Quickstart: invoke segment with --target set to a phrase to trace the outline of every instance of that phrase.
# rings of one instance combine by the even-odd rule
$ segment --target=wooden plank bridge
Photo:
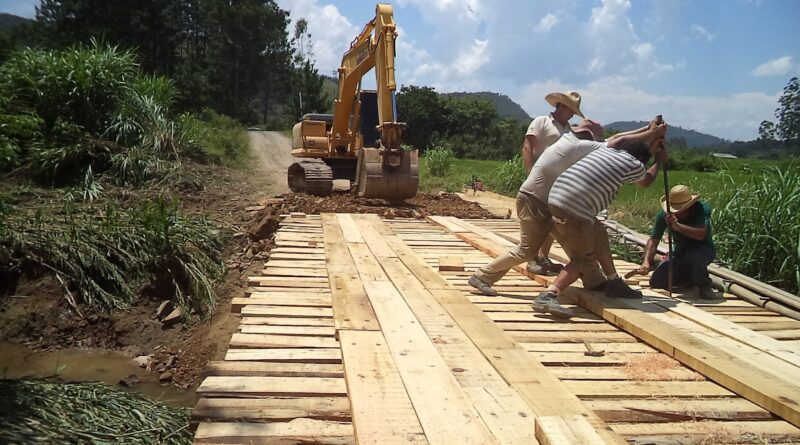
[[[567,322],[533,312],[529,303],[545,286],[549,277],[527,276],[523,264],[497,283],[498,297],[474,295],[466,282],[473,271],[513,245],[518,229],[514,220],[463,220],[447,217],[383,220],[373,215],[327,214],[320,216],[293,215],[284,219],[276,236],[276,246],[260,277],[251,277],[247,294],[233,301],[232,308],[242,316],[224,361],[209,363],[193,414],[196,444],[388,444],[399,443],[458,444],[647,444],[800,443],[800,322],[730,297],[706,303],[682,296],[672,299],[646,288],[643,301],[618,301],[574,287],[562,296],[578,315]],[[622,272],[637,266],[619,261]]]

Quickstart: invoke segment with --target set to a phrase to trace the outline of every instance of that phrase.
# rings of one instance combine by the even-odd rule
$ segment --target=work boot
[[[552,263],[547,257],[537,257],[537,259],[529,262],[527,266],[527,271],[534,274],[544,276],[552,276],[556,275],[563,269],[563,265],[557,264]]]
[[[552,262],[548,257],[538,257],[536,262],[543,267],[549,272],[556,274],[560,273],[564,269],[564,265],[557,263]]]
[[[479,291],[481,294],[489,296],[497,296],[498,294],[492,287],[492,286],[479,279],[476,275],[472,275],[468,280],[468,284]]]
[[[605,280],[600,283],[596,285],[593,287],[586,289],[591,291],[602,292],[606,291],[608,284],[608,282],[609,281]]]
[[[717,296],[710,285],[706,286],[704,286],[698,287],[698,294],[701,299],[708,300],[712,300],[717,298]]]
[[[606,290],[606,297],[629,299],[639,299],[643,296],[642,292],[631,288],[624,282],[622,278],[618,278],[607,281]]]
[[[557,295],[549,291],[541,292],[531,305],[535,312],[545,313],[549,313],[557,317],[568,319],[574,315],[570,309],[562,306],[557,302]]]

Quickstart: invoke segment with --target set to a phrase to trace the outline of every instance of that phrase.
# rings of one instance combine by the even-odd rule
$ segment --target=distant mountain
[[[441,95],[455,98],[466,97],[481,98],[487,100],[496,106],[498,116],[502,118],[511,118],[526,122],[530,122],[531,118],[528,114],[521,106],[505,95],[493,92],[457,92],[453,93],[442,93]]]
[[[28,19],[11,14],[5,13],[0,13],[0,31],[7,31],[25,22],[30,20]]]
[[[667,135],[667,140],[678,139],[684,139],[687,147],[695,147],[700,148],[714,146],[725,146],[730,145],[731,141],[707,134],[699,132],[694,130],[686,129],[676,126],[670,126]],[[613,129],[619,131],[627,131],[639,128],[648,124],[647,122],[635,121],[617,121],[604,126],[607,129]]]

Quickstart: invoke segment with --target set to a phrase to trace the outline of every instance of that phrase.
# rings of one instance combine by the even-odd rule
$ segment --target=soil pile
[[[309,214],[332,213],[364,213],[377,214],[386,218],[424,218],[429,215],[450,216],[461,218],[496,218],[492,213],[486,210],[476,203],[465,201],[453,194],[419,194],[413,198],[399,202],[392,202],[380,199],[370,199],[360,198],[348,193],[336,193],[329,197],[320,197],[303,194],[289,194],[285,195],[282,203],[274,204],[282,213],[299,212]]]

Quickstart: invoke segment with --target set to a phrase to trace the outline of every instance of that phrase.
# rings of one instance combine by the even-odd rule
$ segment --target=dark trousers
[[[715,249],[706,245],[697,243],[693,243],[673,258],[673,286],[688,286],[707,287],[711,286],[711,280],[708,273],[707,266],[712,262],[715,257]],[[650,280],[650,288],[668,289],[668,273],[669,261],[662,261],[655,269],[652,274]]]

